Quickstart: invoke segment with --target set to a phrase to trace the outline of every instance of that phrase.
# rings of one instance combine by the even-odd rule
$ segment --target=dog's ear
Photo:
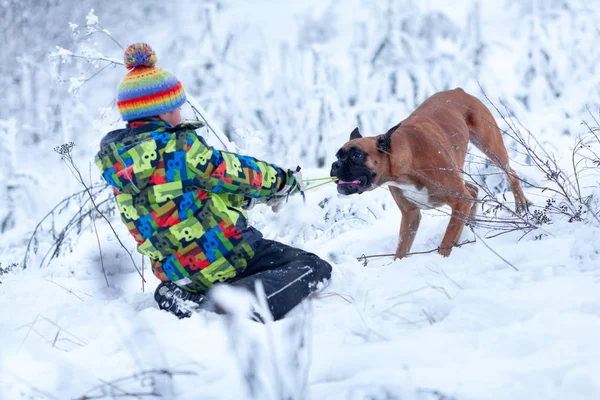
[[[350,136],[350,140],[352,140],[362,138],[362,136],[359,131],[358,127],[357,127],[351,132]]]
[[[391,139],[389,135],[383,135],[377,138],[376,147],[379,152],[389,152],[391,145]]]
[[[389,152],[391,147],[391,136],[395,131],[399,126],[400,128],[401,123],[398,123],[397,125],[391,128],[383,135],[379,136],[376,143],[376,147],[379,152]]]

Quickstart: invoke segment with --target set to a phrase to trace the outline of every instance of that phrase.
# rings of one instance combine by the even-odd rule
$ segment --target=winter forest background
[[[505,399],[598,398],[600,391],[598,334],[600,330],[598,211],[600,88],[600,2],[596,0],[428,0],[342,0],[283,2],[267,0],[139,1],[4,0],[0,2],[0,88],[0,246],[0,399],[183,398]],[[399,216],[387,192],[340,199],[331,186],[311,193],[306,206],[295,200],[282,215],[261,208],[253,214],[253,222],[269,237],[315,251],[335,264],[332,287],[289,321],[262,328],[203,314],[182,322],[155,310],[151,294],[156,284],[121,225],[92,161],[103,134],[122,125],[115,104],[115,88],[126,72],[121,64],[123,48],[134,42],[148,42],[158,54],[158,66],[173,72],[234,149],[290,167],[300,164],[308,177],[327,176],[336,152],[356,125],[368,136],[384,133],[436,91],[461,87],[491,107],[505,135],[514,169],[525,179],[525,192],[535,205],[526,221],[511,218],[512,196],[501,173],[474,150],[469,154],[467,171],[485,189],[476,244],[455,250],[448,260],[431,253],[392,263],[391,259],[355,260],[362,255],[394,252]],[[447,220],[444,210],[427,214],[413,250],[424,251],[437,247]],[[115,229],[148,279],[143,292],[131,259],[94,208],[74,166]],[[64,162],[54,148],[73,141],[72,165]],[[184,109],[186,118],[197,118],[191,107]],[[221,145],[208,131],[209,142]],[[97,234],[104,256],[98,254]]]

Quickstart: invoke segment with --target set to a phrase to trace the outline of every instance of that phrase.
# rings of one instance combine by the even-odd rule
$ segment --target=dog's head
[[[330,175],[339,178],[336,182],[338,193],[346,195],[359,194],[373,189],[383,181],[383,176],[387,173],[388,163],[384,162],[385,151],[382,151],[382,142],[381,137],[363,137],[356,127],[350,135],[350,140],[343,145],[336,155],[337,159],[332,165]]]

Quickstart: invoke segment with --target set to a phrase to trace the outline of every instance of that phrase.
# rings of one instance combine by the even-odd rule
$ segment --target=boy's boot
[[[204,295],[184,291],[172,282],[161,282],[158,286],[155,292],[154,297],[159,306],[160,309],[171,312],[179,318],[185,318],[190,317],[192,313],[206,307],[207,299]]]

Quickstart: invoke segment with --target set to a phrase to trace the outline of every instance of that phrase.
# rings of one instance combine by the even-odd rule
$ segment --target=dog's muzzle
[[[371,187],[373,174],[367,167],[351,165],[347,162],[339,160],[332,164],[330,176],[339,178],[336,180],[338,193],[345,195],[360,194],[367,190]]]

